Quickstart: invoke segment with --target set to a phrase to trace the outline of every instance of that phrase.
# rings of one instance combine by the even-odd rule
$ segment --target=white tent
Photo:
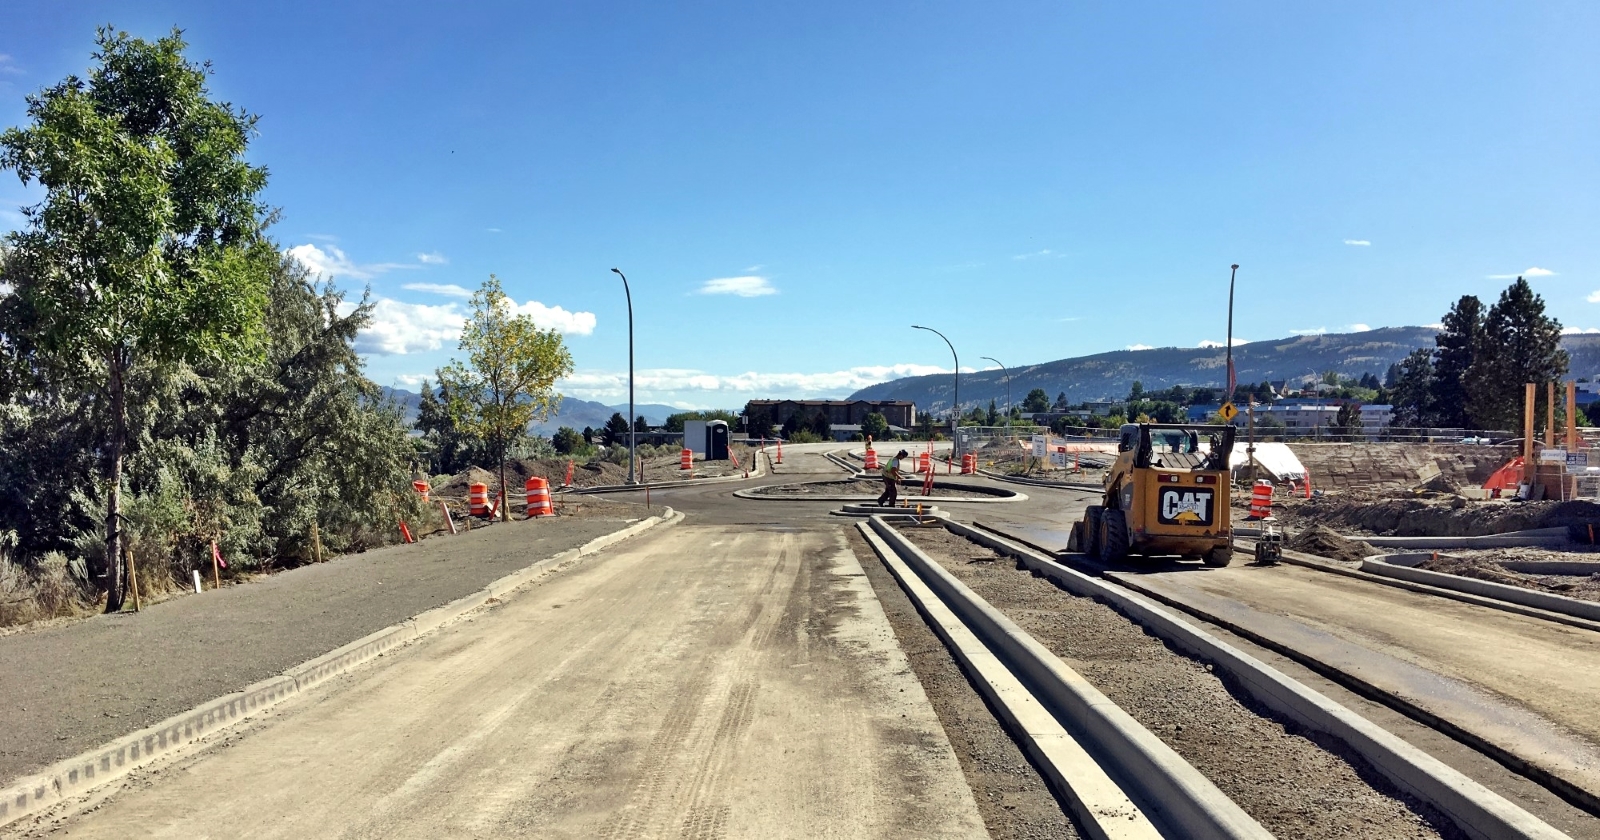
[[[1257,477],[1272,480],[1276,483],[1298,482],[1306,479],[1308,471],[1286,444],[1271,442],[1256,442],[1254,449]],[[1236,443],[1230,455],[1230,469],[1237,478],[1248,478],[1250,458],[1245,443]]]

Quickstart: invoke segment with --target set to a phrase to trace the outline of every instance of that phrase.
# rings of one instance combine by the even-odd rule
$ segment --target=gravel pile
[[[1342,536],[1326,526],[1314,524],[1297,532],[1286,543],[1286,547],[1293,550],[1342,561],[1358,562],[1365,558],[1381,553],[1370,544]]]
[[[1426,805],[1402,795],[1342,745],[1278,721],[1240,695],[1236,697],[1210,667],[1179,654],[1106,605],[1066,593],[1048,581],[1017,570],[1014,563],[981,546],[944,531],[914,531],[910,538],[964,583],[1022,627],[1198,769],[1274,835],[1286,838],[1361,838],[1375,840],[1461,836],[1451,824]]]

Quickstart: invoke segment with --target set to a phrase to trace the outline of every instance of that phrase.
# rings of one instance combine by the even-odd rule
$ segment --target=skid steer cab
[[[1199,557],[1209,566],[1226,566],[1232,561],[1229,458],[1237,430],[1231,426],[1148,424],[1125,424],[1120,429],[1117,457],[1105,479],[1105,490],[1100,504],[1089,506],[1082,521],[1073,524],[1068,547],[1104,561],[1118,562],[1130,555]]]

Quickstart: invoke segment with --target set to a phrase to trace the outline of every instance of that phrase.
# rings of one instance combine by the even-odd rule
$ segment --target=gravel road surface
[[[471,837],[622,838],[986,837],[986,831],[948,742],[840,529],[736,528],[684,524],[631,541],[541,580],[502,603],[292,701],[183,758],[155,767],[51,822],[9,836],[138,837]]]
[[[1454,828],[1425,805],[1405,798],[1363,763],[1341,756],[1342,747],[1278,722],[1238,697],[1208,667],[1175,652],[1108,606],[1069,594],[1048,581],[1017,570],[1014,563],[986,548],[947,532],[915,530],[907,535],[937,561],[1045,645],[1186,759],[1274,834],[1286,838],[1364,838],[1374,840],[1457,836]]]
[[[0,780],[9,780],[157,722],[214,697],[232,692],[390,625],[473,592],[496,578],[625,526],[626,522],[647,515],[643,508],[611,502],[603,506],[611,515],[501,523],[462,534],[365,552],[150,606],[144,612],[112,615],[0,636]]]

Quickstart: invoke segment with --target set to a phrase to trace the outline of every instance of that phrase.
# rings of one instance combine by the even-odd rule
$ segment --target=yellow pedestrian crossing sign
[[[1218,413],[1226,423],[1230,423],[1238,416],[1238,410],[1233,403],[1227,402],[1222,405]]]

